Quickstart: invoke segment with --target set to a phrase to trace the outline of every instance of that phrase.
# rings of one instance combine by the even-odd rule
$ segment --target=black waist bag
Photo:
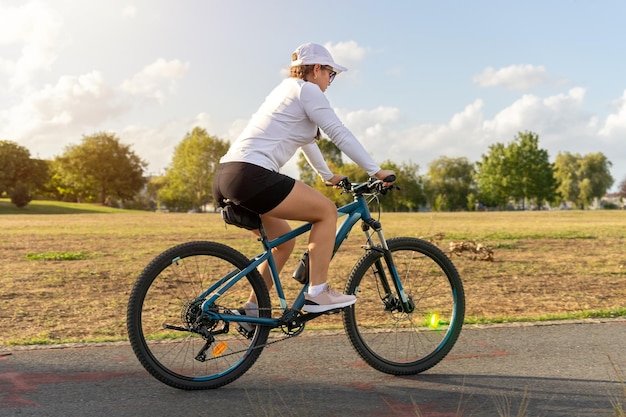
[[[222,218],[226,223],[249,230],[259,229],[261,225],[261,218],[258,214],[238,205],[232,204],[227,204],[222,210]]]

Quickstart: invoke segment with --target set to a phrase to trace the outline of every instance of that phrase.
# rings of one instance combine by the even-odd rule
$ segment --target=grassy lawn
[[[19,211],[6,200],[0,200],[0,317],[0,344],[53,343],[79,341],[121,340],[125,338],[125,311],[129,293],[134,281],[145,265],[160,252],[176,244],[192,240],[216,240],[233,246],[251,256],[260,251],[260,246],[250,233],[224,224],[219,215],[136,212],[104,208],[100,206],[36,201]],[[447,252],[451,241],[469,240],[486,245],[494,250],[494,262],[475,260],[468,256],[450,255],[461,274],[466,292],[466,321],[475,323],[626,315],[626,211],[543,211],[531,212],[432,213],[382,214],[386,237],[411,236],[429,239]],[[356,227],[331,265],[330,280],[336,288],[342,288],[350,269],[362,252],[363,237]],[[287,298],[293,297],[300,287],[290,276],[307,242],[301,237],[283,275]],[[309,324],[329,328],[342,326],[340,316],[331,316]]]
[[[132,212],[128,210],[122,210],[108,207],[97,204],[88,204],[72,203],[52,201],[34,201],[23,208],[18,208],[11,203],[9,199],[4,199],[0,198],[0,215],[11,214],[67,214],[90,213],[107,213]]]

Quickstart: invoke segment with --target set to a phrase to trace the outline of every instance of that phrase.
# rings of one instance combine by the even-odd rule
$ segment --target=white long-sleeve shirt
[[[247,126],[237,139],[232,143],[227,153],[221,158],[220,162],[248,162],[278,172],[283,165],[301,148],[312,167],[323,180],[330,180],[334,175],[330,170],[314,140],[319,126],[337,147],[372,177],[380,168],[349,129],[345,127],[332,108],[325,95],[317,85],[297,78],[287,78],[272,91],[258,110],[252,117]]]

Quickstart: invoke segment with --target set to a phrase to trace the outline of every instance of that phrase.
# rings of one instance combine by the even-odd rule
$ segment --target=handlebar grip
[[[396,178],[396,176],[394,175],[390,175],[382,180],[386,183],[395,182]]]

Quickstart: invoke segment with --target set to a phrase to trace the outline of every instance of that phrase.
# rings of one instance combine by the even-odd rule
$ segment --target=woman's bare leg
[[[309,236],[309,257],[310,285],[317,285],[325,283],[328,278],[328,270],[333,251],[337,217],[337,211],[334,203],[317,191],[300,181],[296,181],[295,185],[290,194],[276,207],[265,215],[281,219],[297,220],[311,222],[313,226]]]
[[[286,220],[266,215],[262,215],[263,226],[267,235],[270,240],[274,239],[292,230]],[[278,246],[272,250],[273,256],[279,274],[280,273],[291,254],[295,246],[295,238]],[[264,279],[268,290],[272,288],[273,282],[268,263],[267,261],[258,266],[258,270]],[[252,292],[249,301],[258,304],[254,292]],[[256,236],[260,235],[259,232],[255,231]]]

